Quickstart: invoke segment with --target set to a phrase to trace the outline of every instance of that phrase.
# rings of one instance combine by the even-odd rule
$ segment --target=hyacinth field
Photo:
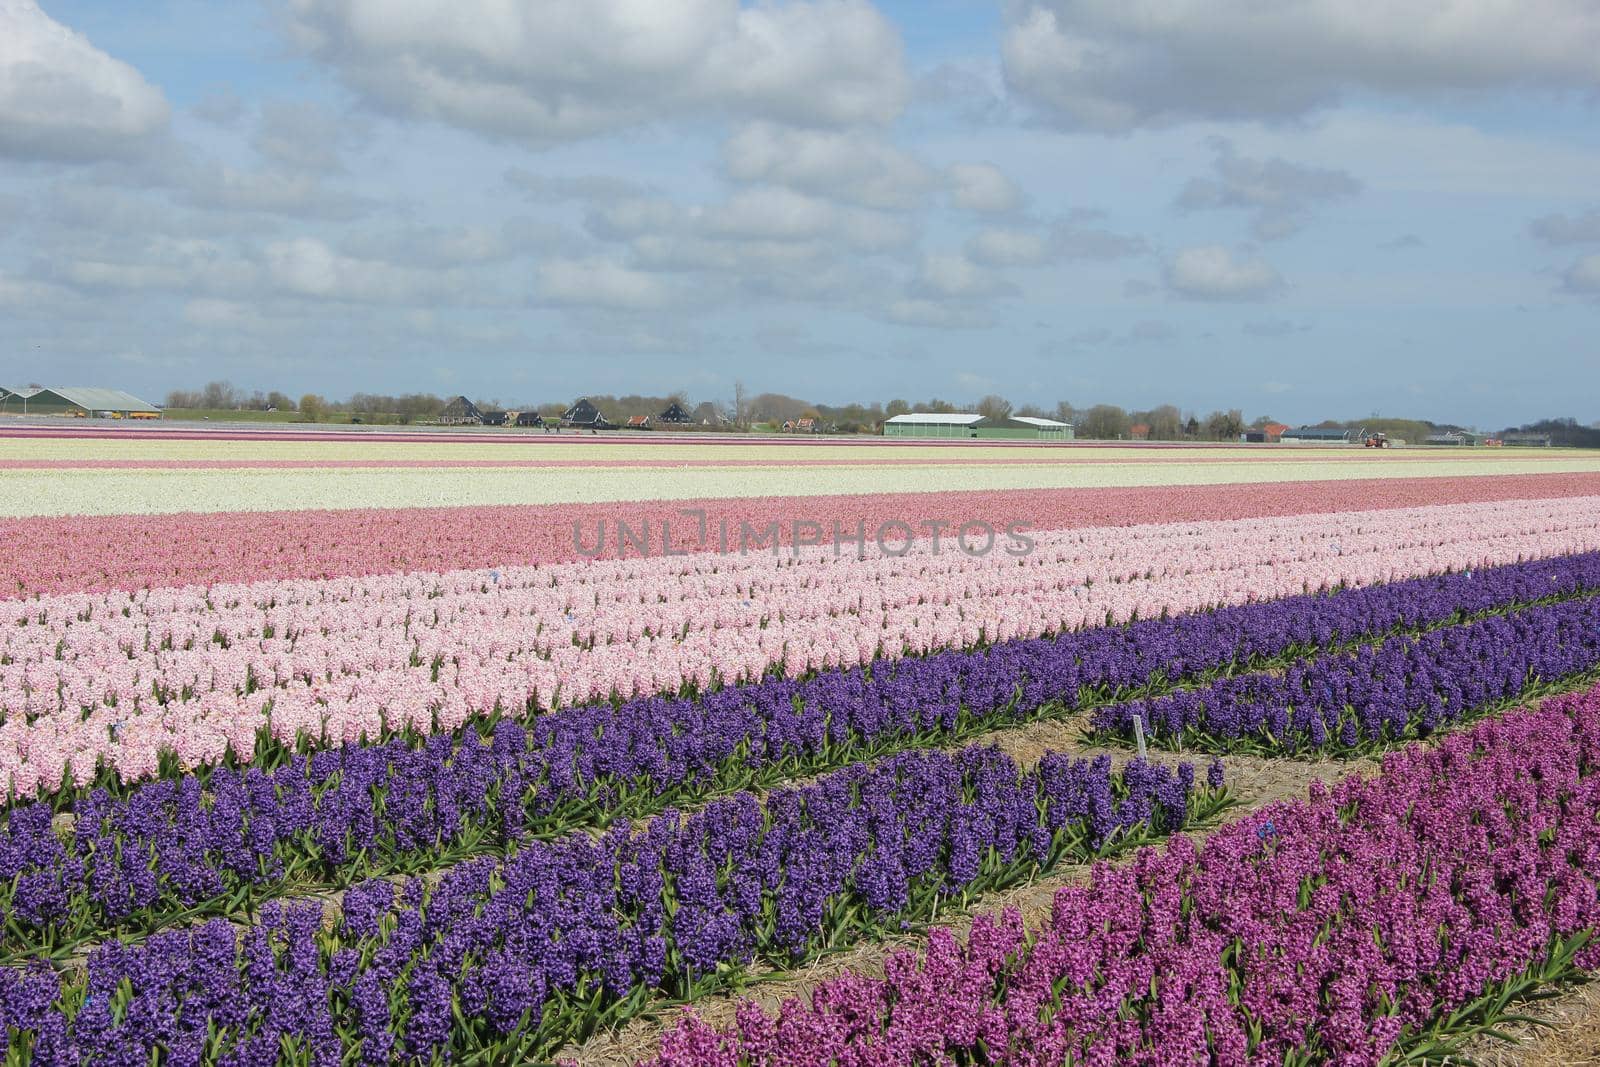
[[[1447,1063],[1540,1046],[1539,1000],[1566,996],[1600,966],[1600,458],[1567,451],[1167,447],[458,433],[9,426],[0,430],[0,1018],[6,1064],[565,1064],[747,1065]],[[1554,1025],[1600,1027],[1568,1011]]]

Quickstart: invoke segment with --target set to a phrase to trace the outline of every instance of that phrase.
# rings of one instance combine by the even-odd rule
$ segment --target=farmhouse
[[[509,417],[508,413],[503,411],[491,411],[482,413],[482,424],[486,426],[503,426],[507,425]]]
[[[466,396],[458,396],[446,404],[434,421],[441,425],[481,425],[484,421],[483,413]]]
[[[650,429],[650,416],[646,415],[633,415],[628,418],[626,427],[630,429]]]
[[[1268,423],[1262,427],[1247,429],[1241,433],[1240,438],[1241,443],[1275,443],[1280,441],[1284,433],[1291,429],[1287,425],[1279,423]]]
[[[101,388],[71,387],[67,388],[33,389],[0,392],[0,412],[85,417],[152,419],[161,417],[156,406],[120,390]]]
[[[890,417],[884,424],[884,436],[929,438],[1072,440],[1075,432],[1070,424],[1050,419],[1026,416],[993,418],[971,413],[931,413],[919,412]]]
[[[515,421],[515,425],[519,427],[541,427],[545,425],[544,420],[540,414],[536,411],[524,411],[516,414]]]
[[[678,402],[674,401],[656,417],[659,423],[670,425],[691,425],[695,420]]]
[[[579,398],[562,416],[562,422],[570,426],[593,429],[608,428],[610,425],[594,404],[587,398]]]

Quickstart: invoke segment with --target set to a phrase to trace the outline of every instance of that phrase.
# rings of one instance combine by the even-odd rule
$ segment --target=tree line
[[[674,402],[688,414],[693,425],[729,430],[753,430],[811,418],[823,433],[879,433],[885,419],[914,412],[946,413],[969,412],[999,419],[1014,416],[1041,417],[1072,423],[1077,438],[1095,440],[1236,441],[1245,430],[1263,429],[1277,421],[1264,414],[1247,420],[1241,409],[1217,410],[1202,414],[1169,403],[1135,411],[1104,403],[1081,407],[1062,399],[1049,408],[1034,402],[1015,406],[1003,396],[991,394],[967,403],[936,397],[914,402],[901,398],[880,402],[831,405],[773,392],[751,393],[740,380],[727,400],[694,400],[687,389],[663,395],[590,394],[586,397],[611,424],[625,425],[631,416],[648,415],[654,420]],[[397,395],[358,393],[339,401],[309,392],[296,399],[280,391],[240,390],[227,381],[211,381],[199,390],[175,390],[167,394],[166,407],[215,411],[271,411],[297,413],[302,421],[333,419],[404,424],[436,418],[450,398],[422,392]],[[1429,435],[1461,427],[1424,420],[1373,417],[1365,420],[1326,420],[1317,426],[1382,432],[1394,439],[1421,442]],[[1585,427],[1570,417],[1527,424],[1519,429],[1552,434],[1554,444],[1600,448],[1600,424]],[[483,411],[536,411],[547,420],[559,419],[573,401],[506,402],[497,397],[472,399]]]
[[[1203,416],[1182,413],[1176,405],[1162,405],[1147,411],[1129,411],[1109,403],[1080,408],[1065,400],[1048,409],[1032,403],[1015,407],[1005,398],[992,394],[962,405],[936,396],[917,403],[897,398],[885,403],[824,404],[775,392],[752,394],[739,381],[729,401],[693,400],[686,389],[660,396],[592,394],[586,397],[611,424],[624,425],[635,415],[657,416],[675,402],[688,414],[693,424],[742,431],[811,418],[823,432],[846,433],[877,433],[886,419],[915,411],[945,413],[968,411],[995,418],[1014,416],[1046,417],[1074,424],[1076,437],[1108,440],[1140,438],[1159,441],[1196,440],[1235,440],[1247,425],[1240,410],[1216,411]],[[344,400],[331,400],[318,394],[306,393],[297,400],[280,391],[240,390],[227,381],[211,381],[199,390],[172,390],[166,397],[167,408],[216,411],[298,412],[303,421],[356,417],[366,422],[418,423],[436,417],[450,399],[430,393],[387,394],[357,393]],[[559,419],[571,402],[511,402],[482,397],[472,400],[483,411],[536,411],[546,419]],[[1265,425],[1269,420],[1262,418],[1249,425]]]

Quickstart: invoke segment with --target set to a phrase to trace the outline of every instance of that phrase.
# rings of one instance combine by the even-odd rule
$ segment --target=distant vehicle
[[[1367,436],[1364,443],[1366,448],[1385,448],[1389,447],[1389,443],[1386,433],[1374,433]]]

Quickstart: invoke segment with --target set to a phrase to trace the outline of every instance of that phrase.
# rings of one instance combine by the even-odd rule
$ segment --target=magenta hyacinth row
[[[689,1015],[665,1039],[654,1067],[868,1067],[932,1062],[1149,1064],[1282,1062],[1286,1057],[1354,1065],[1378,1063],[1398,1047],[1450,1039],[1437,1021],[1531,972],[1558,978],[1600,966],[1600,944],[1584,942],[1600,920],[1600,688],[1564,698],[1386,758],[1381,776],[1314,787],[1308,800],[1273,805],[1212,835],[1202,847],[1180,836],[1164,852],[1147,848],[1130,865],[1097,864],[1089,884],[1060,890],[1049,922],[1030,935],[1015,911],[979,921],[965,945],[945,931],[933,935],[925,952],[897,954],[881,978],[852,974],[827,982],[807,1002],[790,1001],[773,1017],[747,1002],[729,1028],[717,1030]]]

